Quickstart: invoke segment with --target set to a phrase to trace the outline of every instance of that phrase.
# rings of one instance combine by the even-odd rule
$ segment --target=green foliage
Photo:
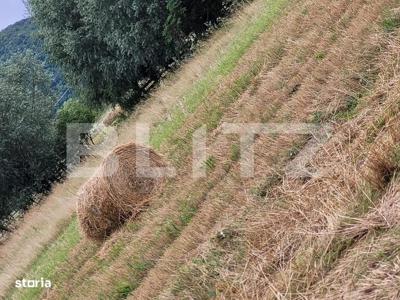
[[[167,219],[164,223],[163,228],[163,232],[167,234],[168,237],[174,239],[178,237],[180,233],[182,228],[181,227],[178,223],[171,219]]]
[[[36,258],[30,267],[30,271],[25,274],[25,278],[45,278],[51,280],[53,284],[60,281],[60,276],[59,269],[63,264],[68,262],[68,255],[73,248],[78,244],[81,239],[79,233],[79,224],[75,216],[67,226],[63,228],[60,234],[53,243],[45,248],[41,254]],[[12,288],[8,293],[10,294],[5,299],[38,299],[43,292],[43,288],[39,287],[37,288],[22,289]]]
[[[231,152],[230,156],[231,160],[235,162],[239,161],[241,156],[241,152],[240,145],[236,144],[233,144],[231,147]]]
[[[168,11],[168,15],[165,23],[163,35],[164,35],[168,43],[172,43],[174,39],[174,37],[182,35],[180,31],[179,33],[179,28],[183,27],[182,26],[182,20],[185,16],[186,10],[182,5],[182,1],[180,0],[169,0],[166,5],[167,11]]]
[[[49,76],[31,52],[24,55],[20,54],[15,56],[0,66],[0,124],[0,220],[16,210],[23,209],[33,201],[33,195],[48,190],[51,182],[56,179],[58,157],[55,151],[56,139],[56,133],[52,118],[52,105],[55,100],[51,93],[51,81]]]
[[[400,17],[398,14],[394,13],[388,13],[386,17],[382,22],[382,26],[385,32],[389,33],[395,31],[396,29],[400,27]]]
[[[187,226],[191,221],[196,214],[197,212],[197,208],[195,204],[190,202],[191,201],[183,201],[180,206],[179,211],[179,219],[182,226]]]
[[[181,232],[191,221],[196,214],[198,208],[195,202],[191,199],[186,199],[180,203],[178,219],[169,218],[164,222],[162,230],[168,237],[174,239],[179,236]]]
[[[20,21],[15,24],[8,27],[0,32],[0,61],[4,62],[11,58],[15,54],[20,54],[24,53],[28,49],[37,54],[40,58],[44,58],[44,55],[41,43],[38,39],[35,39],[34,34],[36,30],[35,26],[29,18],[24,20]]]
[[[7,61],[15,54],[23,54],[29,51],[33,52],[38,60],[44,63],[46,70],[50,73],[52,80],[52,88],[57,91],[65,90],[67,88],[64,81],[63,77],[58,68],[50,63],[47,55],[44,50],[43,43],[37,36],[37,29],[33,21],[29,18],[18,22],[8,27],[0,32],[0,63]]]
[[[341,109],[335,114],[334,118],[338,120],[342,120],[346,121],[349,120],[356,115],[358,105],[363,95],[358,95],[354,96],[349,96],[346,100],[345,106]]]
[[[120,282],[116,287],[116,294],[115,299],[126,299],[132,291],[133,289],[131,285],[127,282]]]
[[[326,55],[326,53],[322,51],[320,51],[316,53],[315,56],[316,60],[321,61],[325,59]]]
[[[276,1],[268,1],[268,9],[252,21],[250,25],[245,27],[235,38],[227,51],[209,71],[209,72],[190,89],[183,96],[185,110],[179,107],[172,111],[171,118],[164,122],[160,122],[156,127],[151,137],[150,143],[154,148],[159,149],[161,145],[173,137],[174,133],[183,125],[186,116],[185,111],[193,112],[205,101],[212,91],[216,89],[221,80],[232,72],[237,65],[240,59],[257,39],[261,33],[265,31],[280,14],[282,10],[287,4],[287,0],[280,0]],[[240,92],[245,90],[262,65],[259,61],[256,61],[249,72],[243,75],[235,82],[235,86],[224,96],[230,101],[235,101],[240,94]],[[276,54],[277,58],[285,52],[279,49]]]
[[[163,73],[186,53],[193,43],[193,37],[207,29],[206,23],[216,24],[219,17],[225,14],[235,1],[231,0],[206,0],[202,1],[184,0],[149,1],[137,0],[122,0],[118,1],[102,0],[63,1],[53,0],[30,0],[31,7],[47,49],[56,62],[65,72],[68,80],[83,97],[94,103],[119,103],[125,108],[131,108],[146,92],[150,83],[158,80]]]
[[[87,124],[94,124],[99,117],[101,113],[101,109],[87,105],[86,103],[78,99],[72,99],[65,103],[62,108],[58,111],[56,120],[55,125],[57,132],[57,152],[60,158],[60,162],[59,169],[65,171],[67,167],[65,159],[67,154],[67,128],[68,124],[76,124],[80,123]]]
[[[205,167],[207,171],[213,171],[216,167],[217,161],[215,157],[214,156],[210,156],[204,163]]]
[[[66,133],[67,125],[73,123],[94,123],[98,118],[100,116],[101,110],[97,108],[91,107],[78,99],[73,99],[64,104],[64,106],[58,111],[56,126],[59,137],[64,138]]]
[[[323,267],[326,271],[331,270],[337,262],[339,258],[341,258],[348,249],[354,244],[356,240],[354,239],[347,238],[343,237],[335,237],[330,244],[328,249],[324,249],[324,252],[318,253],[315,254],[315,257],[320,260],[321,263]]]
[[[215,299],[217,295],[215,284],[216,279],[219,277],[219,269],[222,265],[223,253],[220,249],[213,249],[204,257],[193,259],[190,264],[182,266],[179,270],[179,274],[172,287],[172,293],[177,299],[181,299],[183,291],[189,291],[194,298],[190,297],[192,299]]]

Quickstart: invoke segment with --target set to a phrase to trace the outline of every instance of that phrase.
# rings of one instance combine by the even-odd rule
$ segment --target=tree
[[[199,34],[207,28],[207,23],[215,23],[222,15],[226,14],[226,4],[237,0],[117,0],[30,0],[31,9],[47,49],[55,61],[66,73],[67,79],[83,97],[93,103],[118,103],[128,109],[138,101],[143,94],[145,86],[152,81],[157,81],[165,70],[176,60],[180,60],[190,47],[192,41],[188,38],[192,33]]]
[[[40,193],[48,189],[55,176],[58,158],[55,152],[56,135],[52,115],[52,106],[55,100],[51,93],[51,79],[44,69],[31,52],[20,54],[13,57],[8,61],[0,66],[0,118],[0,221],[13,211],[26,207],[32,201],[34,193]]]
[[[112,91],[110,86],[103,79],[105,75],[101,63],[105,63],[112,54],[110,54],[107,47],[102,41],[97,39],[84,23],[83,18],[77,7],[76,1],[72,0],[59,1],[57,0],[31,0],[29,3],[34,19],[35,24],[39,27],[39,35],[44,42],[46,50],[55,64],[61,68],[67,80],[77,93],[84,94],[84,96],[94,102],[99,102],[102,96],[107,97]]]

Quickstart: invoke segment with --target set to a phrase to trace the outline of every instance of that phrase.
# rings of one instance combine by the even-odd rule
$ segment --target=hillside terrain
[[[27,18],[9,26],[0,32],[0,63],[4,62],[11,58],[13,55],[26,53],[27,51],[31,51],[45,66],[48,72],[50,72],[52,79],[52,86],[55,91],[59,93],[59,97],[64,93],[67,88],[60,70],[50,63],[48,56],[45,52],[43,42],[38,36],[37,29],[31,18]],[[59,102],[57,107],[59,107],[63,104]],[[69,97],[64,97],[64,101]],[[71,92],[67,95],[70,96]]]
[[[37,31],[32,21],[33,20],[29,18],[20,21],[14,24],[9,26],[0,32],[0,61],[4,61],[8,60],[11,56],[15,54],[24,52],[29,49],[38,54],[38,56],[45,60],[45,54],[44,56],[43,46],[39,39],[34,36]]]
[[[319,0],[255,0],[245,6],[202,44],[193,57],[189,59],[173,74],[168,75],[147,100],[139,105],[129,118],[117,127],[120,145],[134,139],[135,125],[145,122],[152,126],[149,145],[161,154],[177,171],[177,176],[168,179],[164,188],[151,196],[150,206],[102,244],[83,238],[73,211],[77,190],[88,178],[73,176],[55,188],[54,192],[0,248],[0,296],[11,299],[398,299],[400,295],[400,255],[399,250],[400,234],[400,80],[400,2],[396,0]],[[284,129],[256,133],[248,147],[254,149],[254,175],[242,177],[242,169],[252,164],[248,155],[243,162],[240,136],[226,133],[225,124],[243,124],[284,125]],[[208,155],[203,165],[208,177],[192,178],[193,134],[205,124],[207,128]],[[52,289],[16,289],[13,282],[18,278],[45,278],[53,281]],[[313,132],[298,133],[298,128],[305,124],[329,130],[326,139]],[[60,215],[44,217],[57,199]],[[304,158],[302,173],[293,175],[292,166]]]

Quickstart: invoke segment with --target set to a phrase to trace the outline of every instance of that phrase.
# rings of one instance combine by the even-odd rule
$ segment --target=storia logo
[[[47,280],[43,278],[39,279],[41,280],[30,280],[24,279],[20,280],[16,280],[15,287],[18,288],[51,288],[52,286],[52,284],[50,280]]]

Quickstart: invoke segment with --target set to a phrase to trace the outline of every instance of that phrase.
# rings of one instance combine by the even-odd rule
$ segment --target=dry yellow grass
[[[153,297],[157,292],[155,287],[156,287],[160,279],[162,272],[171,274],[175,268],[171,267],[161,267],[157,270],[158,264],[157,267],[150,272],[148,279],[141,287],[132,297],[140,298],[149,299]],[[276,145],[276,151],[273,151],[274,147],[273,146],[271,150],[271,145],[268,146],[270,156],[276,155],[280,152],[282,152],[282,149],[288,148],[291,143],[284,139],[281,143]],[[266,156],[268,154],[261,150],[256,152],[261,155],[258,157],[263,163],[256,164],[261,167],[259,168],[264,170],[264,173],[267,169],[267,166],[265,164],[268,160]],[[256,120],[257,112],[255,109],[256,106],[252,106],[251,99],[246,99],[244,111],[247,109],[252,111],[253,115],[251,116],[253,117],[252,121]],[[302,112],[302,106],[298,107],[296,106],[293,107],[293,102],[289,103],[288,108],[297,112]],[[171,262],[176,262],[176,259],[165,258],[161,261],[165,261],[171,264]],[[222,147],[222,145],[214,146],[213,149],[222,149],[226,151],[226,147]],[[243,188],[243,183],[236,183],[237,186],[242,186]],[[199,221],[193,224],[193,226],[198,225]],[[235,201],[229,205],[232,205],[237,202]],[[266,142],[271,142],[268,138]],[[214,155],[218,158],[218,153]],[[278,213],[276,217],[280,217]],[[248,294],[247,297],[252,298]],[[252,289],[255,290],[255,285]],[[255,99],[261,99],[255,97]],[[243,113],[243,110],[239,111]],[[179,244],[179,241],[175,242]],[[164,254],[168,256],[168,253]],[[154,282],[158,282],[155,285]],[[262,147],[261,140],[260,142],[260,143]],[[221,194],[226,194],[226,192]],[[150,285],[152,287],[150,290]],[[235,194],[242,195],[237,193]],[[164,268],[164,271],[161,270]],[[295,109],[299,108],[301,109]],[[188,249],[185,250],[188,251]],[[159,264],[162,265],[162,263]]]
[[[112,236],[99,248],[83,240],[79,243],[59,273],[66,272],[65,280],[47,294],[46,299],[60,299],[67,295],[69,299],[324,299],[398,299],[399,267],[399,187],[400,157],[398,64],[400,33],[392,19],[396,1],[388,0],[323,1],[302,0],[289,6],[282,17],[249,49],[232,72],[222,79],[219,86],[191,112],[186,112],[184,120],[162,145],[161,150],[179,168],[177,177],[168,181],[164,189],[150,198],[151,208]],[[316,124],[329,123],[332,128],[332,136],[310,161],[308,167],[318,172],[316,177],[292,178],[285,173],[285,168],[297,154],[301,154],[310,137],[285,134],[258,135],[255,139],[255,177],[241,178],[237,151],[238,137],[223,135],[221,122],[242,123],[288,123],[311,122]],[[201,70],[193,70],[196,59],[185,65],[180,76],[174,77],[153,96],[164,102],[154,110],[133,116],[124,128],[130,128],[139,121],[159,119],[184,93],[184,87],[193,83],[197,75],[205,72],[208,60],[219,55],[219,45],[199,56]],[[209,162],[207,166],[208,178],[191,179],[191,139],[194,130],[204,124],[208,125]],[[228,41],[231,30],[222,31],[216,34],[215,40]],[[247,13],[256,13],[261,1],[247,7]],[[129,139],[128,130],[123,130],[122,141]],[[233,33],[241,23],[234,23]]]
[[[264,210],[257,206],[251,218],[248,235],[251,244],[250,248],[254,253],[253,262],[247,262],[245,273],[239,272],[241,279],[229,277],[222,281],[224,286],[228,284],[229,292],[235,291],[237,297],[251,298],[300,297],[327,271],[318,268],[319,264],[334,263],[334,259],[338,259],[341,251],[346,249],[347,245],[338,245],[338,241],[333,240],[331,233],[335,222],[341,214],[345,214],[350,205],[361,204],[356,202],[361,200],[356,197],[356,188],[361,188],[355,160],[363,160],[362,154],[368,152],[368,144],[364,141],[357,142],[355,134],[359,134],[360,128],[355,128],[354,122],[350,121],[340,128],[338,134],[339,142],[334,135],[332,139],[335,143],[335,150],[326,145],[319,158],[320,168],[326,176],[306,183],[285,181],[270,201],[276,203],[277,207],[273,209],[268,205]],[[319,93],[313,95],[318,95],[318,103],[324,103],[329,108],[329,104],[323,99],[345,100],[346,90],[353,93],[358,91],[353,85],[349,91],[348,86],[341,87],[345,81],[336,81],[342,70],[357,70],[356,57],[352,58],[352,51],[341,41],[337,48],[332,46],[331,51],[347,61],[348,65],[335,61],[337,73],[329,74],[333,84],[323,81],[323,89],[328,92],[330,86],[338,92],[325,93],[331,98],[325,98]],[[359,50],[364,48],[355,42],[362,29],[361,24],[367,27],[374,20],[368,20],[368,16],[373,19],[378,15],[377,11],[381,11],[384,4],[375,2],[375,7],[369,3],[353,23],[357,31],[346,33],[345,37],[353,48],[353,52],[356,56]],[[288,110],[296,111],[297,118],[303,110],[293,110],[293,103],[288,103]],[[318,82],[309,83],[310,91],[318,86]],[[374,31],[371,38],[363,37],[364,44],[373,40]],[[223,290],[222,295],[228,298],[235,297]],[[347,56],[343,56],[332,51],[343,51]],[[319,241],[322,244],[319,254],[317,250]],[[239,282],[236,286],[232,287],[232,282]],[[320,260],[327,258],[328,262],[321,262]],[[326,60],[332,60],[328,53]],[[324,66],[323,71],[330,70]],[[318,76],[318,80],[324,79]],[[385,151],[381,146],[381,152]],[[363,194],[368,190],[362,190]],[[349,241],[354,242],[357,238]],[[286,113],[281,116],[286,117]],[[357,148],[353,147],[356,143]]]
[[[348,205],[358,201],[355,190],[360,174],[355,172],[353,151],[368,150],[368,145],[364,142],[358,144],[357,149],[351,148],[348,154],[344,151],[333,157],[332,165],[333,169],[325,170],[328,177],[304,184],[300,182],[286,183],[277,192],[284,195],[274,195],[278,201],[285,199],[285,206],[276,210],[268,206],[264,209],[256,206],[255,211],[249,214],[250,224],[247,243],[251,241],[250,249],[255,257],[249,256],[245,270],[238,270],[238,279],[232,271],[216,269],[228,277],[217,281],[222,288],[218,297],[225,298],[244,298],[248,299],[269,297],[274,298],[289,297],[301,297],[302,289],[306,289],[314,283],[316,279],[324,274],[323,269],[316,274],[302,261],[296,262],[295,259],[306,260],[308,252],[313,251],[313,244],[309,242],[316,239],[313,231],[324,229],[321,220],[328,223],[328,232],[334,217],[346,212]],[[343,34],[345,40],[339,40],[338,45],[330,48],[332,55],[327,54],[327,63],[316,69],[315,74],[307,84],[303,84],[298,97],[305,91],[314,92],[302,101],[314,99],[318,96],[316,103],[320,108],[323,104],[329,108],[325,112],[335,114],[348,96],[364,90],[359,83],[350,81],[353,76],[366,75],[373,61],[365,61],[366,55],[374,52],[375,31],[366,30],[385,7],[385,3],[369,3],[360,11],[347,32]],[[337,146],[344,147],[343,143],[352,145],[352,130],[357,131],[351,121],[339,128],[338,137],[342,144]],[[330,235],[321,233],[321,239],[327,248],[322,248],[322,254],[331,255],[329,246],[332,242]],[[304,111],[290,101],[287,105],[287,111],[295,112],[298,119]],[[297,278],[292,268],[297,263],[301,263],[298,268],[304,278]],[[247,98],[244,106],[254,113],[257,106],[251,107]],[[288,114],[281,109],[282,120],[287,120]],[[319,259],[316,252],[309,255],[308,259]],[[327,160],[326,152],[322,152],[320,158],[323,162]],[[348,72],[348,80],[343,80],[343,69]],[[322,207],[318,208],[314,205],[319,197]],[[333,203],[326,203],[331,194]],[[354,0],[351,10],[358,6]],[[172,296],[168,292],[164,292],[164,297]],[[261,164],[260,169],[267,170],[266,166]],[[334,69],[334,73],[329,73],[329,67]],[[331,139],[337,143],[336,135]],[[327,83],[323,78],[331,78]],[[366,50],[360,54],[360,48]],[[371,57],[377,60],[382,57]],[[257,153],[263,153],[262,148]],[[348,164],[348,169],[342,166]],[[327,102],[334,100],[334,104]],[[206,254],[199,254],[204,258]],[[189,293],[191,297],[197,296]],[[280,272],[280,267],[285,270]],[[300,279],[304,282],[296,282]]]

